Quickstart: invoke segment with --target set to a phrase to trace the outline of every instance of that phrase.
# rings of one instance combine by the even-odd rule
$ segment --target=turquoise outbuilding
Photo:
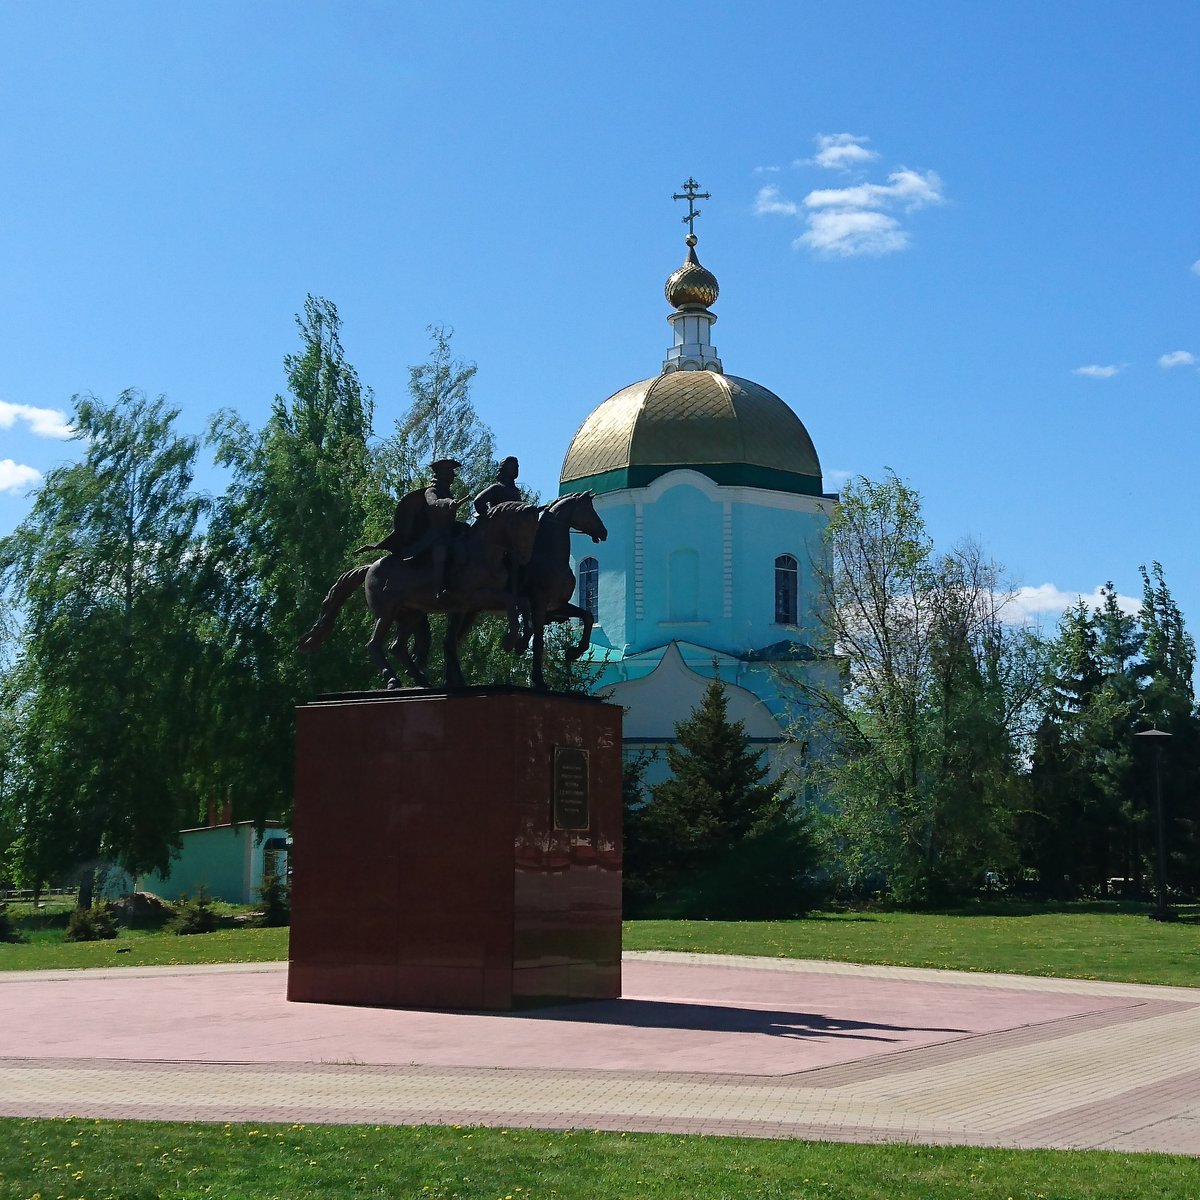
[[[752,739],[763,746],[774,775],[797,765],[807,741],[808,711],[803,692],[788,679],[836,684],[837,663],[817,652],[823,536],[837,496],[823,491],[820,458],[802,421],[782,399],[759,383],[726,373],[711,339],[718,280],[697,260],[695,236],[689,232],[685,262],[665,283],[674,337],[658,375],[629,385],[610,396],[587,417],[571,441],[560,475],[560,495],[590,489],[610,536],[599,546],[579,535],[573,546],[577,602],[594,615],[592,660],[600,669],[596,689],[624,707],[626,748],[666,746],[674,740],[674,726],[695,708],[716,669],[727,688],[730,717],[743,720]]]

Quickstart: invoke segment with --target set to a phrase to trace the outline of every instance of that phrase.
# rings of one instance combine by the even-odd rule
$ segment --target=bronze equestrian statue
[[[475,498],[476,520],[470,527],[454,519],[458,504],[450,489],[460,464],[449,458],[432,464],[433,482],[402,497],[395,509],[392,532],[382,541],[361,547],[358,551],[389,552],[375,562],[346,571],[329,590],[315,625],[301,638],[298,647],[304,654],[316,651],[328,638],[344,601],[361,585],[376,624],[366,650],[392,690],[401,686],[384,651],[388,633],[395,627],[395,639],[388,648],[399,657],[403,669],[419,686],[430,687],[426,671],[431,640],[428,613],[446,612],[445,685],[452,688],[464,686],[457,645],[482,612],[505,612],[509,621],[503,647],[521,656],[532,642],[531,677],[535,688],[544,689],[543,661],[545,625],[577,618],[584,624],[580,641],[566,652],[570,662],[581,656],[589,645],[593,614],[570,602],[577,581],[570,567],[570,532],[573,528],[599,542],[607,538],[607,530],[594,508],[592,491],[563,496],[542,508],[524,502],[516,484],[519,462],[510,456],[500,464],[496,481]]]

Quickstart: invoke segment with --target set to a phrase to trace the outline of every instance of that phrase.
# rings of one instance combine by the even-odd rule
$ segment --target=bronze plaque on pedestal
[[[554,747],[553,814],[555,829],[569,831],[587,831],[590,826],[589,795],[589,770],[588,751],[572,747]]]

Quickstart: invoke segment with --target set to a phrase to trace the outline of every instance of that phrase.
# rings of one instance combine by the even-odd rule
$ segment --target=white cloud
[[[1010,624],[1019,624],[1048,615],[1057,616],[1082,599],[1090,609],[1103,606],[1104,600],[1101,587],[1097,586],[1087,593],[1066,591],[1051,583],[1046,583],[1036,586],[1021,586],[1003,609],[1004,620]],[[1117,606],[1127,614],[1137,614],[1141,609],[1142,599],[1117,593]]]
[[[799,206],[793,202],[782,199],[779,189],[775,186],[769,185],[760,189],[756,197],[754,211],[756,215],[777,214],[796,216],[799,212]]]
[[[59,439],[68,439],[73,437],[75,432],[70,425],[66,414],[62,410],[10,403],[0,400],[0,429],[11,428],[19,420],[26,422],[31,432],[36,436]]]
[[[1104,365],[1090,364],[1073,369],[1072,374],[1083,377],[1105,379],[1113,377],[1124,368],[1120,365]]]
[[[881,255],[904,249],[908,243],[908,236],[896,219],[884,213],[867,210],[844,210],[832,209],[813,213],[808,218],[808,230],[792,244],[798,247],[804,246],[828,256]]]
[[[854,476],[854,472],[849,470],[837,469],[828,469],[823,474],[823,481],[826,487],[836,490],[844,485]]]
[[[896,203],[911,211],[928,205],[942,202],[941,181],[936,172],[931,171],[923,173],[901,169],[890,174],[886,185],[868,183],[847,188],[814,190],[805,197],[804,203],[807,208],[881,209]]]
[[[792,242],[794,248],[805,248],[825,257],[878,256],[903,250],[909,245],[909,235],[895,212],[909,213],[944,201],[942,181],[936,172],[899,167],[888,174],[885,182],[864,182],[845,187],[813,189],[798,203],[787,198],[775,184],[760,188],[753,207],[756,215],[772,215],[801,218],[806,230]],[[842,170],[878,159],[878,154],[864,145],[869,139],[856,134],[819,135],[817,155],[812,159],[796,161],[795,166],[814,165]]]
[[[42,480],[42,473],[30,466],[19,464],[11,459],[0,459],[0,492],[22,493]]]
[[[1181,366],[1190,366],[1198,363],[1195,355],[1187,351],[1179,350],[1159,356],[1158,365],[1165,369]]]
[[[832,135],[817,135],[814,139],[819,151],[810,159],[797,161],[795,165],[816,165],[827,169],[848,170],[879,158],[878,153],[867,148],[868,137],[860,136],[847,133],[839,133]]]
[[[780,172],[781,168],[776,165],[765,165],[761,166],[755,166],[753,173],[756,174],[776,174]]]
[[[1200,276],[1200,259],[1197,259],[1192,265],[1190,269],[1194,273]]]

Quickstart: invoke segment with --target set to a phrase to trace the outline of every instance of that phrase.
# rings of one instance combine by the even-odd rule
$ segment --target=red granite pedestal
[[[460,693],[397,692],[331,697],[298,709],[291,938],[288,989],[289,1000],[379,1006],[497,1010],[572,999],[616,998],[621,993],[621,708],[586,698],[509,689],[478,689]]]

